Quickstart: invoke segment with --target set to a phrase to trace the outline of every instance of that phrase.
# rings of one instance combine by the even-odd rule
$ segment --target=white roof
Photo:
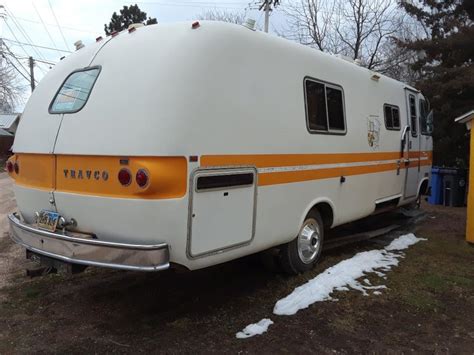
[[[1,128],[0,129],[0,137],[8,136],[12,136],[12,134],[5,130]]]
[[[471,120],[474,119],[474,110],[472,110],[460,116],[455,119],[455,122],[460,123],[466,123]]]
[[[15,123],[19,116],[20,115],[16,113],[14,114],[0,114],[0,128],[6,129],[10,129],[14,123]]]

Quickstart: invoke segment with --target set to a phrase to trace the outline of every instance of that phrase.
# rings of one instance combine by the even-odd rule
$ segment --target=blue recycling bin
[[[442,205],[443,203],[443,176],[442,169],[441,169],[437,167],[433,167],[432,169],[431,184],[431,195],[429,196],[428,201],[431,204],[438,205]]]

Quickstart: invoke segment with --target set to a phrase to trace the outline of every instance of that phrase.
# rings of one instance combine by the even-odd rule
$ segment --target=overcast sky
[[[4,6],[5,10],[0,10],[4,15],[4,19],[0,20],[0,37],[4,38],[11,51],[20,57],[21,64],[16,62],[18,68],[27,76],[28,61],[25,57],[32,56],[36,59],[57,62],[61,56],[66,55],[75,48],[73,43],[80,39],[86,44],[94,41],[96,37],[100,35],[104,36],[104,24],[109,22],[113,11],[117,12],[125,5],[137,4],[149,16],[157,18],[158,23],[163,23],[187,20],[191,21],[204,12],[212,9],[227,10],[235,12],[247,12],[248,17],[255,19],[263,28],[263,14],[257,10],[255,5],[248,5],[259,1],[242,0],[155,0],[133,1],[129,2],[121,0],[0,0],[0,5]],[[280,28],[284,23],[284,16],[278,8],[272,15],[271,28]],[[34,73],[39,81],[44,76],[51,65],[38,62]],[[52,48],[54,50],[18,44],[14,41]],[[26,88],[24,102],[30,94]],[[25,85],[29,87],[28,81],[22,79]],[[21,110],[23,105],[21,103],[17,109]]]

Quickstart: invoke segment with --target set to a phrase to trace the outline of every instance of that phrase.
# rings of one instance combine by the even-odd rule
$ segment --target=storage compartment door
[[[189,222],[188,253],[190,257],[198,257],[249,243],[252,239],[254,234],[255,213],[256,175],[255,169],[221,169],[217,170],[198,170],[192,178],[190,215]]]

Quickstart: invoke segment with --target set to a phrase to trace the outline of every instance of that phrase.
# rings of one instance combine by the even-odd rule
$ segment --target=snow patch
[[[394,240],[386,247],[385,246],[385,250],[391,251],[398,250],[402,250],[406,249],[412,245],[417,243],[420,241],[425,241],[428,239],[424,238],[418,238],[412,233],[409,234],[400,236],[400,237]]]
[[[236,333],[236,338],[242,339],[251,337],[253,336],[262,334],[268,330],[268,328],[273,322],[272,320],[265,318],[256,323],[247,326],[240,332]]]
[[[349,259],[340,262],[334,266],[327,269],[305,284],[296,288],[293,292],[286,297],[280,300],[275,304],[274,313],[278,315],[292,315],[316,302],[332,300],[331,294],[335,291],[346,291],[349,287],[363,293],[363,295],[368,296],[367,290],[374,290],[386,288],[386,285],[372,286],[357,281],[368,273],[374,273],[380,277],[385,277],[385,272],[391,271],[392,267],[399,265],[399,259],[404,257],[403,253],[399,252],[420,241],[427,239],[418,238],[412,233],[399,237],[391,242],[388,246],[383,249],[373,250],[359,253]],[[373,294],[379,294],[379,291],[374,291]]]

